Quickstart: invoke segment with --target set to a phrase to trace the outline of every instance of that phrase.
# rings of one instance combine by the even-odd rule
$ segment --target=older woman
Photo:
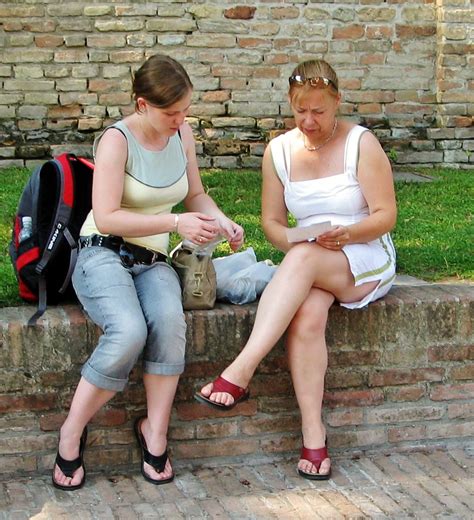
[[[222,409],[228,409],[249,396],[248,385],[259,363],[288,328],[286,345],[292,379],[302,418],[303,447],[298,465],[299,474],[305,478],[320,480],[329,478],[331,465],[327,450],[326,432],[321,415],[327,356],[325,333],[328,311],[334,301],[347,308],[360,308],[385,295],[393,283],[395,276],[395,252],[389,233],[396,221],[396,205],[390,163],[375,136],[363,127],[338,119],[337,114],[341,99],[336,73],[328,63],[322,60],[310,60],[298,65],[289,78],[289,101],[297,127],[272,140],[266,150],[263,162],[262,218],[264,230],[269,241],[287,254],[261,297],[253,330],[243,350],[215,381],[204,386],[195,398],[204,403]],[[288,213],[294,214],[299,228],[325,223],[321,235],[315,232],[309,240],[289,242],[288,233]]]

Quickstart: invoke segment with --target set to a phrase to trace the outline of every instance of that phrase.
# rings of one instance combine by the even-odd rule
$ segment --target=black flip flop
[[[73,460],[66,460],[60,455],[58,450],[55,461],[55,463],[65,476],[72,478],[75,472],[82,466],[84,471],[84,474],[82,480],[79,484],[69,486],[60,484],[54,480],[54,468],[53,471],[52,480],[53,486],[59,489],[67,491],[73,491],[82,488],[86,479],[86,470],[83,459],[87,438],[87,427],[85,427],[81,435],[79,451],[79,456]]]
[[[168,457],[167,449],[159,456],[152,455],[147,448],[146,442],[141,430],[141,424],[146,417],[145,415],[136,419],[134,425],[134,430],[141,452],[141,472],[145,480],[155,485],[162,485],[171,482],[174,478],[174,474],[170,477],[166,479],[153,479],[145,472],[144,465],[145,462],[153,467],[156,472],[160,473],[164,471]]]

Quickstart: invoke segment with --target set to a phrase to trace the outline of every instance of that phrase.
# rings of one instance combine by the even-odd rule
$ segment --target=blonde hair
[[[134,74],[132,91],[135,103],[135,111],[140,112],[137,100],[140,96],[151,104],[159,108],[166,108],[172,105],[184,97],[193,87],[191,80],[182,65],[172,58],[165,55],[157,54],[149,58]]]
[[[326,87],[329,93],[334,96],[337,96],[339,92],[338,87],[338,78],[336,73],[329,63],[321,59],[317,59],[313,60],[308,60],[301,63],[293,70],[291,76],[300,76],[304,78],[312,78],[321,77],[326,78],[332,82],[332,85]],[[299,85],[296,83],[290,83],[288,94],[291,102],[296,101],[300,96],[309,92],[313,88],[308,82],[303,85]]]

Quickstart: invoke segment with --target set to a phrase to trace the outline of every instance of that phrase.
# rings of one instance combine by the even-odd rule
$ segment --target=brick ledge
[[[325,417],[333,455],[371,451],[387,452],[459,444],[472,437],[474,401],[473,329],[474,287],[467,285],[395,286],[385,298],[361,310],[349,311],[338,306],[331,307],[327,337],[330,363],[326,381]],[[265,459],[294,455],[300,444],[299,418],[286,365],[282,341],[262,364],[252,382],[252,399],[225,414],[201,406],[192,399],[195,389],[218,373],[241,348],[252,326],[256,305],[235,306],[220,304],[213,311],[191,311],[186,313],[188,345],[186,370],[180,382],[173,412],[169,440],[173,456],[181,464],[220,463],[254,457]],[[0,477],[49,471],[55,455],[58,428],[65,416],[82,364],[95,344],[99,331],[75,305],[50,308],[36,329],[25,326],[33,307],[4,308],[0,310],[2,336],[0,354],[0,448],[2,459]],[[125,392],[116,396],[91,424],[87,456],[96,468],[110,469],[137,463],[138,456],[131,428],[133,418],[143,412],[144,400],[140,369],[136,367]]]

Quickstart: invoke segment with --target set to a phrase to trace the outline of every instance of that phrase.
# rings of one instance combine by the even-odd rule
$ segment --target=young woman
[[[179,377],[184,368],[185,340],[185,324],[181,300],[181,289],[177,274],[166,261],[170,231],[196,243],[206,243],[220,234],[226,236],[233,250],[238,249],[243,241],[243,229],[224,215],[204,190],[199,176],[192,130],[185,120],[191,102],[192,84],[183,66],[167,56],[155,55],[147,60],[135,74],[133,85],[135,112],[105,130],[94,143],[95,161],[93,192],[93,208],[81,230],[81,249],[73,277],[75,290],[88,315],[103,331],[96,348],[84,366],[67,418],[61,428],[58,452],[53,472],[53,484],[60,489],[73,490],[83,486],[86,477],[83,456],[87,435],[87,424],[98,410],[126,385],[130,371],[142,353],[148,414],[135,422],[135,431],[142,453],[141,469],[146,481],[161,485],[173,479],[173,470],[167,454],[167,433],[170,413]],[[188,213],[172,213],[173,207],[183,200]]]
[[[334,301],[348,308],[360,308],[386,294],[395,279],[395,253],[389,233],[396,221],[396,207],[390,163],[375,136],[364,128],[336,118],[341,98],[336,73],[326,61],[312,60],[299,64],[289,78],[289,101],[297,127],[271,141],[264,154],[263,169],[262,219],[265,233],[270,242],[287,254],[261,297],[253,330],[247,344],[235,360],[215,381],[204,386],[196,396],[200,402],[222,409],[228,409],[249,396],[248,385],[259,363],[288,328],[286,345],[293,384],[302,418],[303,447],[298,465],[299,475],[311,479],[328,479],[330,474],[330,461],[327,450],[326,432],[321,415],[327,356],[325,333],[328,311]],[[301,227],[330,221],[332,227],[314,240],[295,243],[287,241],[288,213],[292,213]]]

